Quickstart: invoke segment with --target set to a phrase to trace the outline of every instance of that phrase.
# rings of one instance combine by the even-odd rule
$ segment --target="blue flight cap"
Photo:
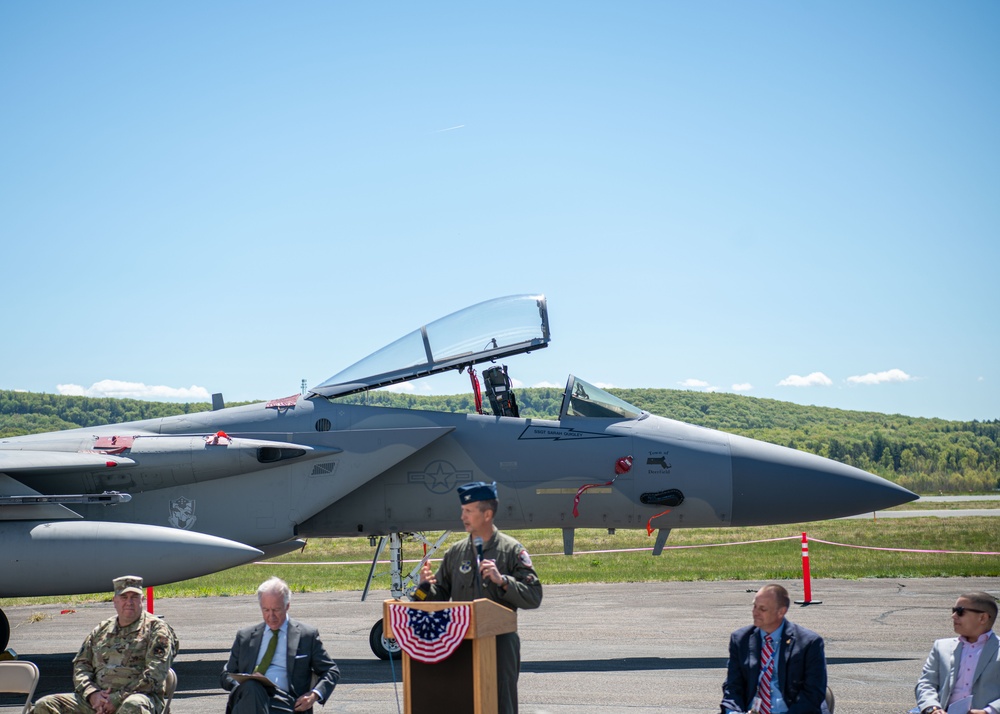
[[[484,482],[474,482],[460,486],[457,490],[462,504],[466,504],[479,501],[494,500],[498,498],[495,480],[491,485]]]

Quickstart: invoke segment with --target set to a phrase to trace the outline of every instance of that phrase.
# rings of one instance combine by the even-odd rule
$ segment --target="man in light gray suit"
[[[286,583],[273,576],[258,588],[257,595],[264,621],[238,631],[228,662],[221,675],[221,686],[231,693],[226,708],[227,714],[310,712],[315,703],[325,704],[339,680],[339,668],[326,652],[315,628],[287,617],[290,604],[290,590]],[[315,684],[310,683],[314,674],[318,678]]]
[[[953,628],[958,637],[940,639],[935,642],[923,668],[922,674],[915,688],[917,707],[922,714],[944,714],[948,707],[960,702],[961,711],[973,714],[1000,714],[1000,643],[992,629],[997,616],[997,603],[994,597],[984,592],[971,592],[960,596],[952,610]],[[964,706],[968,700],[969,708]]]

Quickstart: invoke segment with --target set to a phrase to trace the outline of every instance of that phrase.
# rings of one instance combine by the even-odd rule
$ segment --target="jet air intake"
[[[339,449],[244,437],[232,437],[221,431],[211,435],[169,435],[103,436],[96,439],[94,446],[95,451],[129,461],[118,466],[113,473],[106,471],[95,474],[98,487],[117,490],[130,486],[133,473],[140,473],[143,484],[156,484],[159,477],[163,485],[179,485],[222,478],[264,470],[280,463],[300,459],[306,460],[324,457],[339,453]]]
[[[293,448],[267,446],[258,448],[257,453],[257,461],[263,464],[270,464],[286,460],[297,458],[306,454],[306,448]]]

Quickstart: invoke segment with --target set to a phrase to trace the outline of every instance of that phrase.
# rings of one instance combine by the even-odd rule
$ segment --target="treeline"
[[[963,422],[841,410],[737,395],[662,389],[613,389],[608,391],[642,409],[657,415],[746,436],[822,455],[882,476],[919,493],[989,491],[1000,488],[1000,420]],[[208,403],[177,404],[123,399],[73,397],[31,393],[0,391],[0,437],[160,417],[209,410]],[[419,396],[379,391],[345,397],[341,401],[387,407],[469,413],[475,411],[472,395]],[[516,395],[522,417],[556,419],[562,402],[562,390],[553,388],[517,389]]]
[[[27,434],[156,418],[210,410],[212,405],[206,403],[166,403],[131,399],[93,398],[0,390],[0,438]]]

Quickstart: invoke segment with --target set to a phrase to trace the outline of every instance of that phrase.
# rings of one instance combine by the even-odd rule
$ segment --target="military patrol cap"
[[[132,575],[126,576],[122,576],[113,580],[114,590],[115,596],[121,595],[127,592],[135,592],[142,596],[143,581],[141,577]]]
[[[495,500],[498,498],[495,480],[491,485],[484,482],[474,482],[461,486],[457,489],[462,505],[478,501]]]

